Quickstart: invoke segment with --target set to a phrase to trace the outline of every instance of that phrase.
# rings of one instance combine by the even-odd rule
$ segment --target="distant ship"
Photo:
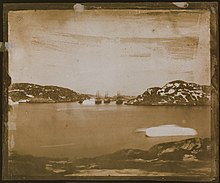
[[[95,104],[101,104],[102,103],[102,99],[101,99],[98,91],[96,94]]]
[[[110,98],[108,96],[108,92],[105,93],[104,103],[106,104],[110,103]]]
[[[123,100],[119,92],[117,92],[116,104],[123,104]]]
[[[77,102],[80,104],[84,103],[83,102],[83,100],[81,99]]]

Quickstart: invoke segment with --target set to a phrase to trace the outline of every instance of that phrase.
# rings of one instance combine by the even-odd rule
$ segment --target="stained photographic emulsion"
[[[162,180],[213,181],[217,179],[217,157],[218,69],[217,16],[217,3],[206,2],[194,3],[149,2],[145,3],[111,3],[21,4],[4,4],[4,41],[7,45],[4,50],[4,94],[3,103],[4,107],[3,136],[3,178],[13,180]]]

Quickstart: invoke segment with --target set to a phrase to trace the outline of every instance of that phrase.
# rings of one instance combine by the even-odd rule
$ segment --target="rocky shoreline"
[[[209,138],[192,138],[184,140],[168,142],[155,145],[148,150],[132,149],[124,149],[108,154],[91,158],[82,158],[71,161],[66,158],[56,158],[36,157],[29,155],[20,155],[14,152],[9,158],[9,168],[10,176],[16,178],[23,177],[39,176],[46,177],[51,176],[61,178],[79,176],[104,176],[108,174],[111,176],[147,176],[151,175],[156,176],[161,176],[165,175],[170,176],[192,176],[196,177],[201,176],[210,176],[211,170],[211,142]]]

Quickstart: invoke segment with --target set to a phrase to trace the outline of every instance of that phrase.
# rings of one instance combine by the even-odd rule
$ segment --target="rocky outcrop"
[[[209,105],[210,103],[210,86],[196,84],[194,83],[188,83],[180,80],[176,80],[168,83],[161,88],[159,87],[148,88],[143,94],[138,96],[134,99],[128,100],[126,104],[131,105]]]
[[[162,160],[176,160],[191,161],[206,160],[210,160],[211,156],[211,143],[209,138],[202,139],[200,138],[193,138],[184,140],[181,141],[164,143],[153,146],[148,152],[150,157],[155,159]]]
[[[35,84],[25,83],[13,83],[9,88],[9,99],[13,102],[26,103],[46,103],[65,102],[73,102],[77,101],[81,99],[88,99],[90,95],[80,94],[72,90],[66,88],[55,86],[43,86]]]

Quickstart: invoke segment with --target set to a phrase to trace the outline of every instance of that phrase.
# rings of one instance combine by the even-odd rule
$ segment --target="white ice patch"
[[[172,136],[194,136],[198,134],[197,131],[192,128],[181,127],[173,124],[169,125],[162,125],[154,127],[147,128],[145,132],[146,136],[151,137],[155,137]]]
[[[95,105],[95,99],[87,99],[89,100],[84,100],[82,104],[85,105]]]

